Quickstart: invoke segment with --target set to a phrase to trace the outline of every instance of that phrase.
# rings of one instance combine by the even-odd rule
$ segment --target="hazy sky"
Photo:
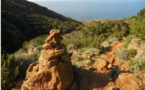
[[[107,1],[105,2],[110,1],[145,1],[143,0],[27,0],[30,1],[34,2],[37,1]]]
[[[100,19],[117,18],[124,18],[132,16],[137,14],[141,9],[145,8],[145,0],[29,0],[27,1],[33,2],[45,7],[49,8],[49,9],[66,16],[69,17],[79,20],[85,20],[96,19],[96,18]]]

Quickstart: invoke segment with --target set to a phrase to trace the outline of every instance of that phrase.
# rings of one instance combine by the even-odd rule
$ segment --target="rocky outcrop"
[[[75,75],[75,79],[77,86],[77,90],[145,90],[145,74],[140,72],[133,71],[133,68],[126,63],[121,63],[123,62],[119,61],[114,52],[115,52],[124,45],[124,44],[125,43],[117,41],[119,42],[115,42],[112,44],[110,44],[110,47],[106,48],[106,51],[102,52],[99,54],[95,53],[98,51],[94,51],[93,53],[87,49],[85,49],[89,51],[82,54],[79,50],[77,51],[74,50],[72,53],[72,61],[74,65],[78,68],[74,68]],[[91,64],[87,63],[85,63],[89,61],[92,62]],[[125,62],[127,62],[126,60]]]
[[[50,35],[46,38],[44,46],[44,50],[40,56],[38,62],[35,62],[30,65],[26,73],[26,79],[23,84],[21,89],[24,90],[64,90],[69,89],[74,79],[72,68],[72,66],[70,58],[67,52],[66,46],[65,45],[61,43],[62,38],[60,34],[59,30],[53,29],[52,31],[51,29]],[[73,88],[75,88],[74,86]]]
[[[46,38],[44,46],[44,50],[40,56],[38,62],[35,62],[30,65],[27,71],[26,79],[23,84],[22,86],[22,90],[145,90],[145,74],[140,72],[131,72],[131,67],[127,66],[125,65],[127,64],[120,64],[117,59],[114,53],[112,52],[117,50],[117,47],[119,47],[123,46],[123,43],[119,43],[111,44],[111,47],[107,51],[102,53],[96,49],[86,49],[89,50],[83,53],[85,54],[81,54],[77,51],[73,50],[72,57],[71,56],[74,66],[72,71],[72,66],[70,57],[67,52],[66,46],[60,42],[64,38],[62,38],[59,31],[57,30],[53,30],[49,33],[51,34]],[[81,61],[76,61],[78,59]]]
[[[134,74],[127,73],[123,73],[119,75],[117,80],[116,81],[116,87],[117,87],[121,90],[144,90],[143,86],[144,86],[141,79],[140,78],[133,75]]]
[[[112,68],[110,72],[109,73],[105,73],[95,72],[87,70],[80,68],[74,68],[76,69],[75,72],[75,77],[77,85],[77,90],[145,90],[145,74],[141,73],[140,72],[138,76],[135,76],[134,74],[124,71],[120,71],[119,68],[115,67],[117,68]]]

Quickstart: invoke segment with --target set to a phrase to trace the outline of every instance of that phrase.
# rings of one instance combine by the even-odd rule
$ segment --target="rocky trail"
[[[97,65],[97,70],[91,71],[91,67],[86,68],[86,67],[83,69],[79,68],[80,72],[79,70],[80,73],[75,74],[76,79],[78,87],[77,90],[145,90],[145,84],[144,79],[145,81],[145,74],[144,74],[140,72],[140,76],[136,76],[132,73],[129,72],[130,67],[125,65],[120,64],[120,63],[116,57],[114,53],[125,44],[122,42],[117,42],[112,44],[111,45],[111,46],[104,51],[100,56],[96,55],[93,57],[91,57],[95,60],[97,60],[101,59]]]
[[[26,77],[21,86],[21,88],[15,88],[12,90],[145,90],[145,74],[141,72],[138,72],[138,76],[133,73],[129,71],[130,67],[120,63],[117,57],[116,56],[115,52],[119,49],[124,45],[124,42],[119,42],[119,41],[112,43],[111,43],[109,47],[105,48],[105,50],[98,55],[97,50],[93,49],[95,54],[91,56],[88,55],[84,57],[90,58],[90,60],[88,60],[82,59],[80,63],[80,61],[75,61],[75,59],[80,57],[80,56],[77,51],[73,50],[71,57],[69,55],[64,44],[60,43],[61,37],[58,30],[54,30],[54,32],[52,31],[50,35],[46,38],[44,46],[44,50],[41,54],[38,61],[31,64],[27,70],[26,75]],[[89,65],[83,65],[85,66],[78,67],[71,63],[76,62],[82,64],[87,61],[90,61],[88,62],[86,63]],[[94,65],[91,61],[92,60],[98,63]]]

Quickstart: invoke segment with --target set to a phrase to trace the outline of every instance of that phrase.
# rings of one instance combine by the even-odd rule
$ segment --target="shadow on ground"
[[[122,73],[126,73],[126,71],[119,71],[119,69],[117,68],[114,69],[114,71],[107,73],[102,73],[94,72],[90,70],[86,70],[81,68],[78,68],[74,66],[73,68],[74,68],[75,81],[77,85],[77,89],[75,90],[96,90],[96,88],[100,90],[100,89],[102,90],[102,88],[106,87],[108,84],[109,83],[111,82],[112,84],[115,83],[115,82],[117,79],[119,75],[120,74]],[[116,88],[115,90],[120,90]]]

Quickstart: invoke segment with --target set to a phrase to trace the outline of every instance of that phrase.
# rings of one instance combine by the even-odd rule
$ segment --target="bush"
[[[145,73],[145,62],[142,62],[140,66],[140,70],[144,71]]]
[[[129,60],[128,55],[125,48],[123,48],[119,49],[116,53],[116,57],[123,60],[128,60],[128,58]]]
[[[137,52],[135,49],[131,49],[127,50],[126,48],[122,48],[120,49],[116,52],[117,59],[118,58],[124,60],[129,60],[134,57],[136,57],[134,56],[138,53]]]
[[[129,62],[129,66],[132,66],[133,67],[133,71],[131,71],[135,73],[135,74],[140,70],[145,72],[145,61],[135,60],[130,60]]]
[[[81,68],[79,67],[91,66],[95,61],[90,59],[86,60],[82,58],[78,58],[77,60],[72,60],[72,64],[75,66]]]
[[[39,57],[39,52],[38,54],[36,53],[31,54],[25,53],[15,53],[14,56],[16,61],[23,61],[23,63],[26,69],[27,68],[28,68],[29,65],[33,62],[37,61]]]
[[[130,36],[129,35],[125,41],[124,47],[127,48],[130,43],[131,43],[132,37]]]
[[[113,39],[108,42],[112,42],[112,41],[117,39],[118,41],[119,37],[121,41],[122,39],[122,37],[127,36],[129,33],[129,25],[125,22],[122,20],[107,20],[105,21],[94,21],[93,23],[89,24],[86,25],[85,28],[81,28],[81,30],[79,31],[75,31],[71,33],[64,36],[64,38],[63,42],[66,44],[72,44],[77,48],[82,48],[86,47],[93,48],[100,48],[101,45],[100,44],[104,41],[108,38],[108,37]]]
[[[96,48],[86,48],[86,49],[82,54],[81,56],[85,59],[90,59],[94,56],[92,55],[99,55],[100,54],[100,50]]]
[[[145,51],[145,42],[141,42],[140,47],[140,49]]]
[[[130,27],[130,33],[136,36],[137,37],[142,38],[140,39],[145,39],[145,29],[144,25],[145,21],[145,9],[144,9],[139,12],[141,13],[137,13],[139,14],[134,18],[136,18],[134,22],[131,22]]]
[[[101,47],[99,43],[97,42],[93,42],[91,43],[86,47],[91,48],[100,48]]]
[[[103,41],[105,42],[101,43],[101,45],[103,48],[107,48],[110,47],[110,43],[107,41]]]
[[[12,87],[20,80],[25,78],[26,72],[27,69],[30,64],[38,59],[37,55],[38,56],[39,55],[35,54],[36,53],[30,55],[26,53],[16,53],[12,55],[7,56],[9,55],[3,55],[2,58],[2,64],[1,62],[2,66],[1,64],[2,68],[2,89],[5,90],[11,90]]]
[[[44,45],[44,41],[46,37],[46,35],[42,35],[44,36],[40,36],[33,39],[29,41],[25,41],[23,44],[23,51],[28,52],[33,52],[36,47],[40,47],[43,43]]]
[[[3,55],[2,58],[2,65],[0,66],[2,66],[1,70],[2,74],[2,89],[5,90],[11,90],[12,86],[16,83],[16,81],[26,75],[22,72],[21,72],[23,68],[23,62],[21,61],[16,61],[14,57],[8,58],[8,56],[7,55]]]
[[[134,49],[130,49],[126,51],[128,52],[127,53],[129,57],[130,58],[134,57],[137,53],[138,52]]]
[[[130,60],[129,62],[129,66],[134,66],[139,62],[136,60]]]

